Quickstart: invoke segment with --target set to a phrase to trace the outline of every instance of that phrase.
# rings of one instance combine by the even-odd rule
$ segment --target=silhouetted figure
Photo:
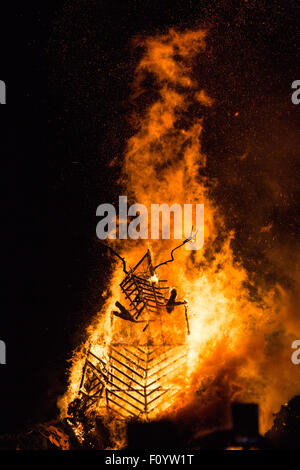
[[[192,440],[191,447],[200,450],[233,450],[268,449],[271,447],[269,441],[259,434],[258,418],[259,412],[258,405],[254,403],[232,403],[232,419],[233,425],[232,429],[226,429],[215,431]]]
[[[176,289],[174,287],[171,291],[171,293],[166,305],[167,312],[169,313],[169,314],[173,312],[175,306],[184,305],[186,305],[186,301],[176,301],[177,293]]]

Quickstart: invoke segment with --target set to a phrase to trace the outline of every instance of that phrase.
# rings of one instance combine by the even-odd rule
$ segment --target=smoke
[[[120,185],[125,186],[131,200],[148,206],[153,203],[205,203],[205,244],[203,250],[191,253],[182,249],[176,256],[176,262],[161,270],[161,275],[177,288],[179,296],[188,299],[191,316],[191,334],[188,339],[189,353],[185,380],[179,375],[185,390],[183,399],[174,402],[167,413],[169,417],[192,422],[197,411],[198,426],[205,429],[228,424],[228,407],[233,400],[259,402],[261,413],[261,432],[267,431],[272,422],[272,415],[285,402],[300,391],[296,368],[291,361],[291,342],[300,335],[300,324],[297,309],[299,302],[299,261],[294,253],[295,245],[290,235],[293,231],[294,204],[298,188],[293,170],[297,140],[292,129],[286,129],[286,139],[273,138],[277,126],[282,129],[280,122],[270,120],[268,130],[263,124],[260,133],[251,129],[246,133],[246,127],[253,117],[250,111],[239,118],[240,111],[229,112],[231,121],[239,120],[240,131],[226,121],[218,93],[210,85],[207,73],[201,77],[201,64],[211,60],[211,50],[206,50],[206,36],[210,34],[201,29],[180,31],[171,28],[167,33],[148,37],[137,37],[132,46],[138,49],[140,58],[136,67],[131,96],[133,111],[130,118],[135,133],[128,139]],[[165,258],[174,246],[171,241],[150,241],[120,243],[118,247],[132,266],[149,247],[158,263]],[[100,312],[88,330],[89,342],[98,344],[109,329],[109,314],[118,292],[121,270],[117,269],[111,281],[112,296],[108,298],[105,311]],[[64,402],[74,398],[77,389],[84,355],[75,356],[70,378],[71,384]],[[235,150],[228,152],[225,145],[230,139],[239,137],[240,141]],[[269,110],[263,110],[260,119],[261,125]],[[217,134],[223,134],[223,139],[212,142]],[[173,328],[177,330],[181,326],[174,323]]]
[[[261,428],[264,432],[272,423],[272,414],[278,410],[281,404],[300,391],[296,368],[291,363],[291,342],[300,334],[297,291],[299,265],[293,255],[296,245],[290,229],[282,219],[295,209],[295,190],[299,189],[293,170],[296,160],[295,149],[299,141],[293,128],[286,128],[278,118],[269,119],[269,126],[264,126],[260,131],[240,132],[241,141],[236,154],[214,153],[209,147],[209,138],[203,153],[202,145],[206,122],[210,124],[212,117],[218,122],[219,98],[206,92],[207,75],[202,81],[197,68],[200,61],[205,60],[205,31],[199,30],[178,31],[171,29],[168,34],[135,40],[134,45],[141,48],[141,59],[136,69],[132,98],[136,104],[135,135],[129,140],[124,167],[125,183],[133,198],[146,204],[152,202],[196,202],[205,204],[205,246],[203,252],[191,255],[183,252],[177,257],[181,267],[171,267],[166,276],[179,285],[182,294],[190,296],[189,301],[194,312],[191,340],[191,383],[186,397],[187,409],[198,406],[200,419],[204,415],[208,404],[213,417],[216,404],[237,400],[259,402],[261,410]],[[155,255],[166,256],[166,248],[161,241],[149,243]],[[271,112],[272,107],[261,111],[261,121]],[[252,116],[245,113],[244,123],[251,121]],[[133,248],[129,253],[137,256],[137,249]],[[224,412],[225,423],[228,415]]]

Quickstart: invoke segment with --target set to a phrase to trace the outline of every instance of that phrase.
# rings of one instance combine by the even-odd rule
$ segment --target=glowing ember
[[[154,283],[158,283],[159,279],[157,275],[158,274],[155,274],[149,278],[149,281]]]

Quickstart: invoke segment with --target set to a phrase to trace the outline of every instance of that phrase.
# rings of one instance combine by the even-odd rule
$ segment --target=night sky
[[[299,119],[300,107],[291,103],[291,83],[300,78],[300,6],[297,0],[225,1],[126,1],[74,0],[43,2],[11,2],[6,15],[1,16],[1,77],[7,84],[7,105],[1,107],[1,133],[2,247],[2,299],[0,337],[7,345],[7,366],[0,366],[0,433],[17,432],[29,424],[57,417],[56,399],[66,390],[68,361],[74,348],[79,345],[82,332],[102,304],[101,292],[110,269],[110,259],[96,240],[96,207],[103,202],[116,203],[120,190],[118,182],[126,141],[133,133],[129,117],[134,106],[129,98],[134,69],[141,54],[130,45],[134,36],[162,33],[172,26],[179,29],[201,27],[208,29],[207,53],[197,68],[197,80],[215,101],[212,110],[203,111],[204,127],[202,146],[207,156],[207,166],[202,171],[213,199],[224,213],[227,229],[234,229],[237,235],[233,245],[235,256],[243,262],[253,282],[248,294],[256,298],[256,285],[272,286],[276,281],[286,288],[293,288],[293,261],[299,260],[300,225],[298,216],[300,191],[299,174],[299,156],[300,144]],[[115,166],[107,165],[114,157]],[[260,227],[271,227],[262,232]]]

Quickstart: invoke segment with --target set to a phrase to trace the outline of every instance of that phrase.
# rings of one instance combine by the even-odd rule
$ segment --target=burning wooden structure
[[[133,269],[128,272],[124,261],[124,268],[125,276],[120,286],[123,297],[122,303],[118,301],[115,304],[118,309],[111,312],[110,324],[112,333],[109,343],[89,348],[83,369],[79,392],[80,406],[84,411],[95,410],[99,412],[116,414],[120,418],[136,417],[142,419],[149,419],[168,407],[172,400],[172,396],[176,395],[180,388],[174,380],[180,366],[183,367],[186,359],[186,346],[183,339],[189,332],[187,309],[187,301],[176,301],[177,293],[175,289],[170,290],[166,280],[160,280],[156,271],[157,267],[153,267],[150,252],[148,251]],[[181,338],[178,342],[178,334],[170,335],[171,313],[180,305],[184,308],[184,312]],[[115,322],[119,322],[117,329]]]

